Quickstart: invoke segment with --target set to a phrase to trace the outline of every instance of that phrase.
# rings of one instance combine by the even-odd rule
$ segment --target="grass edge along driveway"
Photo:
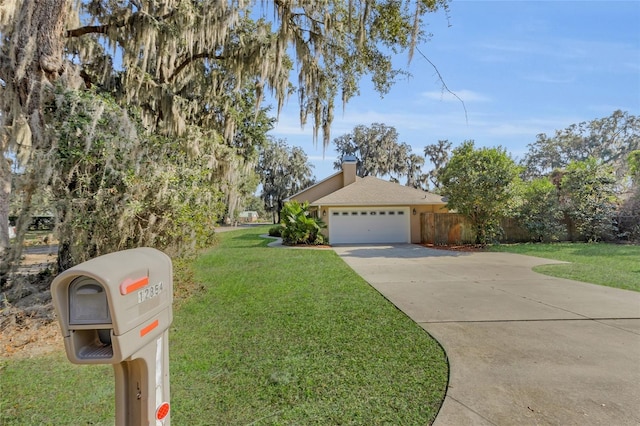
[[[519,254],[570,262],[569,264],[543,265],[533,268],[534,271],[547,275],[595,284],[640,292],[640,245],[601,243],[523,243],[521,244],[513,244],[495,245],[490,247],[491,251],[509,252]]]
[[[194,278],[173,284],[180,300],[176,305],[170,337],[172,423],[178,425],[284,425],[288,424],[323,425],[429,424],[434,420],[445,395],[448,373],[446,357],[438,343],[351,270],[333,251],[295,250],[265,247],[269,241],[258,236],[269,228],[251,228],[220,234],[220,243],[197,260],[190,269]],[[0,425],[41,424],[70,425],[85,424],[113,424],[113,377],[110,366],[77,366],[69,364],[63,353],[37,358],[0,363],[1,406]]]

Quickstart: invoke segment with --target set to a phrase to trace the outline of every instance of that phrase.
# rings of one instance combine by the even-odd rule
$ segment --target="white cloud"
[[[576,116],[567,115],[563,116],[540,116],[529,118],[523,118],[515,119],[507,116],[501,117],[495,114],[491,114],[480,120],[473,120],[472,125],[485,135],[496,136],[517,136],[536,135],[542,133],[552,134],[556,130],[565,128],[573,123],[577,123],[583,120]]]
[[[430,91],[424,92],[420,95],[424,98],[446,102],[460,102],[461,99],[464,103],[471,102],[490,102],[491,98],[475,91],[463,89],[458,91],[452,90],[453,94],[447,91]]]
[[[542,83],[561,84],[567,84],[575,82],[575,77],[564,77],[554,76],[548,73],[537,73],[535,74],[530,74],[523,77],[524,79],[529,81]]]
[[[285,117],[281,115],[279,120],[271,132],[280,136],[293,135],[312,135],[313,126],[308,123],[303,128],[298,121],[291,120],[289,117]]]
[[[334,155],[328,155],[324,156],[318,155],[308,155],[308,159],[311,161],[320,163],[327,163],[331,165],[336,161],[338,157]]]
[[[405,110],[392,111],[388,112],[372,110],[362,110],[348,109],[344,116],[336,116],[331,127],[331,139],[352,131],[356,126],[361,125],[369,126],[373,123],[382,123],[388,126],[395,127],[402,136],[403,129],[423,130],[436,128],[441,126],[442,122],[442,118],[435,117],[433,113],[416,111],[411,113]],[[281,115],[280,120],[270,133],[276,137],[280,137],[285,138],[290,137],[297,138],[306,137],[311,138],[312,134],[312,123],[308,123],[302,131],[300,128],[297,115]],[[462,112],[454,115],[464,123],[464,113]]]
[[[535,60],[538,64],[537,68],[545,66],[540,64],[559,64],[562,68],[580,72],[584,71],[585,66],[595,71],[637,72],[639,64],[631,60],[620,62],[620,58],[638,58],[638,47],[631,42],[609,41],[563,37],[544,37],[533,39],[527,37],[508,40],[492,40],[475,42],[471,50],[473,56],[479,61],[491,63],[531,63]]]
[[[478,43],[476,43],[476,47],[481,50],[486,50],[502,52],[515,53],[523,53],[528,54],[534,49],[533,45],[529,43],[525,43],[521,40],[514,40],[510,41],[504,40],[494,40]]]

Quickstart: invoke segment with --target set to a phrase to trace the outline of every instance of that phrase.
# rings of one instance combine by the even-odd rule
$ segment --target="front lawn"
[[[569,264],[537,266],[534,270],[547,275],[635,291],[640,291],[640,245],[609,244],[605,243],[565,243],[535,244],[522,244],[496,245],[491,247],[491,251],[503,251],[570,262]]]
[[[259,234],[268,232],[267,227],[220,233],[220,245],[199,258],[193,266],[194,281],[176,276],[176,293],[183,299],[175,305],[170,337],[172,422],[177,425],[394,424],[429,424],[434,420],[445,394],[448,371],[445,355],[437,342],[360,278],[331,250],[269,248]],[[49,356],[3,362],[0,366],[0,425],[42,424],[68,425],[113,423],[113,379],[110,366],[76,366],[69,364],[62,353]]]

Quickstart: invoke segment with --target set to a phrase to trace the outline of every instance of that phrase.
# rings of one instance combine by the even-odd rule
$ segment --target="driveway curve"
[[[533,266],[560,262],[509,253],[457,252],[438,250],[408,245],[334,246],[337,254],[385,297],[437,339],[446,351],[450,367],[450,375],[446,397],[434,425],[640,425],[640,293],[545,276],[531,271]]]

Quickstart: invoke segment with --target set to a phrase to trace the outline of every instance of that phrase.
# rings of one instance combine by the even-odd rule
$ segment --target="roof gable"
[[[308,193],[319,187],[322,187],[332,180],[334,180],[338,175],[342,180],[343,171],[339,171],[320,181],[310,186],[305,188],[298,192],[286,198],[285,201],[304,199],[308,201],[307,193]]]

